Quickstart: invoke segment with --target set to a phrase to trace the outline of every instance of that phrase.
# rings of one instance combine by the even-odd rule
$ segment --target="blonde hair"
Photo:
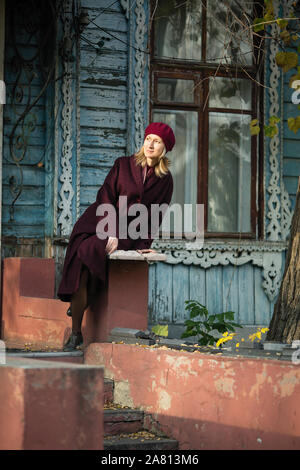
[[[165,145],[162,154],[158,158],[158,162],[155,164],[154,169],[156,176],[160,177],[161,178],[169,172],[169,167],[171,163],[169,159],[165,156],[166,154],[166,148]],[[141,165],[143,169],[146,165],[147,161],[145,154],[144,156],[144,146],[142,146],[140,150],[134,154],[135,160],[137,165]]]

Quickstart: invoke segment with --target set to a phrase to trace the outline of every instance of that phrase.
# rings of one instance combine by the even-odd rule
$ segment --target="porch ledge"
[[[165,254],[161,253],[145,253],[141,254],[134,250],[117,250],[110,255],[109,254],[109,259],[117,260],[138,261],[145,261],[145,260],[149,262],[166,261],[167,257]]]

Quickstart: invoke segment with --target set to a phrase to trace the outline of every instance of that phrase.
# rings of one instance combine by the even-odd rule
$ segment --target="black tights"
[[[79,288],[72,296],[70,305],[72,314],[72,331],[75,333],[80,333],[81,329],[82,321],[84,313],[89,304],[88,299],[88,291],[89,271],[84,265],[81,272]]]
[[[80,333],[84,313],[88,306],[93,310],[98,303],[99,293],[103,284],[95,275],[93,275],[85,265],[82,265],[80,277],[79,287],[77,291],[72,295],[70,305],[72,316],[72,331],[75,333]]]

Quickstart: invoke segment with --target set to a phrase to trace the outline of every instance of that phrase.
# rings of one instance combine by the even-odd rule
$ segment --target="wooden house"
[[[2,180],[2,204],[1,227],[2,258],[14,256],[55,258],[59,283],[64,254],[72,228],[78,217],[95,199],[97,191],[117,157],[134,154],[142,145],[144,128],[150,121],[165,121],[173,127],[177,141],[176,148],[169,155],[174,182],[173,203],[204,204],[205,237],[203,248],[191,247],[185,238],[156,239],[152,246],[167,254],[167,261],[149,266],[149,325],[169,323],[172,336],[179,336],[186,318],[185,300],[194,299],[205,305],[212,314],[233,310],[242,325],[268,325],[281,282],[288,237],[300,170],[299,135],[288,129],[287,118],[297,115],[297,106],[292,101],[289,80],[293,72],[284,73],[274,60],[280,46],[276,40],[267,40],[261,45],[255,35],[253,47],[251,28],[242,27],[234,0],[229,2],[236,15],[227,16],[225,3],[214,0],[188,0],[184,3],[173,0],[10,0],[0,0],[0,76],[6,88],[6,104],[1,104],[0,145]],[[250,123],[254,118],[267,125],[271,116],[279,116],[278,133],[271,137],[264,136],[262,123],[259,135],[250,136]],[[294,1],[273,0],[275,14],[287,17]],[[242,2],[250,16],[253,2]],[[273,23],[270,30],[275,32],[278,25]]]

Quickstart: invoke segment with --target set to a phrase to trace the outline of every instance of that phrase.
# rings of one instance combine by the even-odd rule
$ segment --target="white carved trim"
[[[63,142],[60,162],[61,168],[60,181],[62,185],[59,193],[60,199],[58,202],[58,207],[61,211],[57,221],[60,228],[60,234],[64,236],[71,233],[73,225],[72,208],[72,204],[74,193],[72,182],[72,166],[71,162],[73,145],[72,126],[73,101],[72,92],[72,65],[68,58],[64,57],[63,64],[62,97],[63,95],[62,122],[61,120]],[[71,25],[72,19],[71,15],[72,9],[72,4],[71,0],[64,0],[63,11],[63,40],[69,39],[71,35]]]
[[[281,222],[282,228],[282,240],[286,240],[289,235],[290,231],[292,218],[291,201],[288,193],[284,185],[283,180],[282,181],[281,195],[282,213],[282,218]]]
[[[270,150],[269,161],[269,166],[271,174],[267,190],[269,197],[267,201],[267,209],[266,218],[270,220],[266,225],[266,239],[274,241],[287,239],[289,233],[292,217],[291,206],[291,202],[283,181],[283,126],[284,114],[283,116],[284,106],[283,100],[284,92],[284,82],[281,70],[277,66],[275,58],[279,50],[278,41],[270,40],[269,57],[270,68],[271,72],[269,82],[270,87],[269,92],[270,103],[269,110],[269,116],[278,115],[280,111],[281,120],[280,127],[280,134],[273,137],[270,141],[269,146]],[[274,0],[273,4],[275,16],[282,16],[280,12],[280,5],[282,5],[283,11],[283,17],[289,17],[292,7],[293,1],[281,2],[278,0]],[[272,36],[279,36],[280,30],[278,25],[275,23],[270,26]]]
[[[149,70],[148,63],[148,58],[145,52],[147,45],[148,26],[146,22],[146,8],[148,8],[148,3],[143,0],[120,0],[120,3],[125,12],[126,17],[129,21],[128,36],[130,45],[128,51],[129,58],[128,85],[129,90],[128,101],[128,122],[127,143],[128,153],[132,153],[142,146],[145,124],[145,113],[146,97],[148,96],[147,79]],[[132,119],[132,114],[134,117],[134,126],[132,129],[130,125]]]
[[[135,130],[135,144],[137,150],[142,146],[145,126],[144,115],[145,95],[145,73],[147,70],[147,64],[145,55],[143,51],[146,33],[147,33],[146,16],[144,8],[144,0],[136,0],[136,6],[135,11],[136,17],[135,46],[136,50],[135,55],[134,91],[135,95],[134,104]]]
[[[152,247],[167,255],[167,264],[177,264],[182,263],[186,265],[197,265],[205,269],[215,266],[221,265],[225,266],[230,264],[240,266],[249,263],[262,268],[263,288],[270,301],[274,301],[279,291],[282,273],[282,256],[287,247],[285,242],[274,243],[270,242],[228,242],[224,243],[212,242],[205,242],[203,248],[199,250],[186,249],[187,244],[184,240],[178,241],[163,241],[154,240]]]
[[[292,218],[291,201],[288,193],[285,187],[283,177],[283,142],[282,142],[281,165],[281,204],[282,210],[281,217],[282,239],[286,240],[289,234],[291,225]],[[290,17],[293,7],[294,0],[286,0],[283,4],[283,18]],[[282,109],[281,123],[282,129],[282,137],[283,135],[283,124],[284,118],[283,114],[284,104],[284,91],[283,89],[284,85],[282,79],[282,89],[281,93],[282,105],[281,103]]]
[[[271,174],[267,190],[269,194],[269,197],[267,201],[267,211],[266,216],[269,221],[266,227],[266,236],[269,240],[276,241],[281,239],[281,228],[280,221],[281,217],[280,184],[279,160],[280,150],[280,139],[283,136],[275,135],[270,141],[269,148],[270,152],[269,159],[269,165]],[[275,59],[278,50],[278,43],[274,40],[270,40],[269,59],[271,74],[270,72],[269,85],[270,86],[269,93],[270,101],[269,112],[269,116],[278,116],[279,110],[279,105],[278,88],[281,73]],[[279,35],[280,31],[279,27],[276,23],[272,23],[270,27],[272,37]],[[278,17],[279,11],[279,7],[278,0],[274,0],[273,4],[275,17]]]

